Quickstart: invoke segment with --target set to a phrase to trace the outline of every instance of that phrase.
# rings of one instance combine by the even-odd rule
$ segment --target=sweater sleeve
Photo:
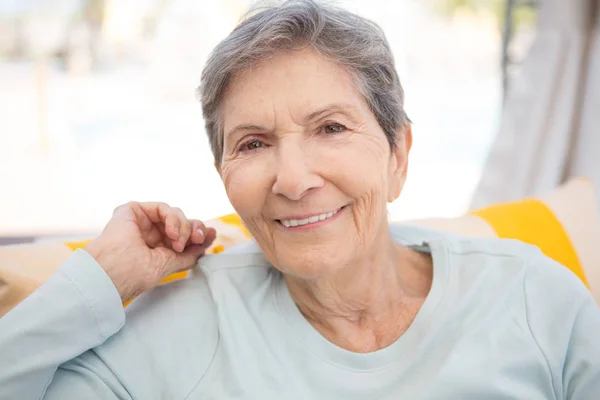
[[[599,338],[600,328],[600,310],[590,297],[580,305],[573,325],[563,371],[564,398],[570,400],[584,400],[597,398],[600,394],[600,342]]]
[[[83,356],[76,362],[59,369],[62,364],[79,356],[88,350],[100,345],[121,329],[125,321],[125,315],[119,294],[111,281],[97,262],[85,250],[76,250],[70,258],[39,288],[16,307],[0,319],[0,399],[21,399],[62,398],[68,389],[69,398],[118,398],[119,385],[116,377],[112,377],[108,368],[93,371],[86,367],[86,359],[92,356]],[[47,389],[52,384],[52,390]]]
[[[555,394],[557,399],[574,400],[587,400],[599,398],[600,390],[600,341],[598,337],[600,330],[600,310],[587,289],[571,271],[552,260],[540,255],[530,265],[525,285],[526,304],[528,321],[532,334],[548,364],[553,380]]]

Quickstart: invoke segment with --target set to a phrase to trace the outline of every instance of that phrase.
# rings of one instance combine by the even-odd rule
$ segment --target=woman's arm
[[[77,250],[42,286],[15,308],[0,319],[0,399],[41,399],[52,381],[57,390],[50,390],[48,398],[60,398],[60,381],[72,381],[67,392],[75,398],[115,398],[122,395],[117,379],[111,382],[110,370],[102,371],[103,379],[107,381],[103,385],[97,373],[81,374],[66,370],[57,370],[60,365],[101,344],[123,326],[125,315],[119,294],[111,280],[97,262],[85,251]],[[57,393],[57,397],[51,397],[50,393]],[[78,380],[78,384],[74,385],[72,380]],[[100,390],[104,385],[106,390]]]
[[[118,207],[99,238],[93,240],[84,250],[77,250],[42,286],[0,319],[0,399],[40,399],[46,394],[46,398],[91,398],[96,399],[129,398],[124,383],[111,370],[123,367],[118,363],[108,368],[92,349],[102,344],[123,326],[125,319],[122,304],[157,285],[165,276],[190,268],[217,236],[214,229],[206,229],[200,221],[188,220],[182,211],[162,203],[131,203]]]
[[[564,398],[568,400],[580,400],[595,399],[600,397],[600,310],[590,297],[581,304],[573,325],[563,371]]]
[[[551,259],[541,255],[533,261],[529,268],[525,286],[525,293],[528,322],[533,336],[552,375],[555,392],[558,399],[573,400],[584,400],[600,398],[600,309],[593,299],[589,291],[571,271]]]

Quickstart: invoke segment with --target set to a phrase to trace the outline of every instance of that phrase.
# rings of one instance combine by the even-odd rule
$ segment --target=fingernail
[[[175,235],[179,236],[179,226],[175,225],[177,226],[174,226],[173,228]]]
[[[198,228],[200,229],[197,229],[198,234],[203,238],[204,238],[204,231],[203,233],[202,229]]]

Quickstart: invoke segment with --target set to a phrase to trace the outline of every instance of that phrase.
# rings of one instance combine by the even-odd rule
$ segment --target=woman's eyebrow
[[[356,110],[356,107],[348,104],[341,104],[338,103],[334,104],[330,104],[320,108],[310,113],[305,117],[305,121],[309,122],[314,120],[326,113],[341,112],[347,114],[351,111]],[[268,129],[262,126],[251,124],[241,124],[236,126],[230,130],[226,133],[225,137],[229,137],[237,133],[245,131],[267,131]]]
[[[246,131],[263,131],[267,130],[266,128],[261,126],[250,124],[241,124],[228,131],[225,137],[229,137],[236,133]]]
[[[316,110],[310,113],[305,117],[305,122],[309,122],[314,120],[326,113],[341,112],[348,115],[350,111],[356,110],[356,107],[348,104],[344,104],[334,103],[335,104],[330,104]]]

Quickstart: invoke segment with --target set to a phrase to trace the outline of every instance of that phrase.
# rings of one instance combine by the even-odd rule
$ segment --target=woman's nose
[[[284,196],[291,200],[299,200],[312,189],[322,187],[324,183],[323,179],[314,169],[315,160],[311,158],[310,151],[306,151],[303,147],[301,143],[293,143],[281,143],[277,150],[276,177],[272,190],[273,194]]]

